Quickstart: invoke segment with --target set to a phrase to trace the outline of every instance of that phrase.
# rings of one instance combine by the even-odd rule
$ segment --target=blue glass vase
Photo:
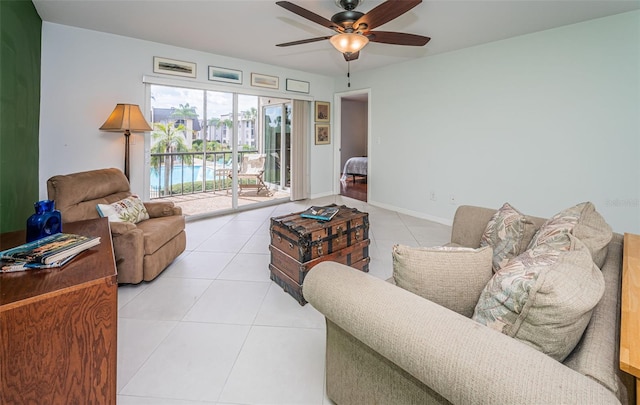
[[[55,204],[53,200],[44,200],[34,203],[35,213],[27,219],[27,242],[34,241],[53,234],[60,233],[62,229],[61,212],[55,209]]]

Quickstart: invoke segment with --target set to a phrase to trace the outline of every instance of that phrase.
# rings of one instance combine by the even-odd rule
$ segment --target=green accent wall
[[[39,199],[39,139],[41,44],[42,21],[31,0],[0,0],[0,232],[19,230],[25,228],[27,218],[34,213],[34,203]]]

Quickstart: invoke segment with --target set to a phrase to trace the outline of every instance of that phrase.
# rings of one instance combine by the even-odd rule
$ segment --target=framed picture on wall
[[[288,91],[295,92],[304,93],[308,94],[310,90],[310,83],[305,81],[296,80],[287,78],[286,81],[286,90]]]
[[[160,73],[170,75],[194,78],[196,77],[196,64],[192,62],[188,62],[165,58],[159,57],[154,57],[153,60],[154,63],[153,68],[154,73]]]
[[[315,144],[317,145],[330,144],[330,124],[315,124]]]
[[[217,81],[238,84],[242,84],[242,71],[238,70],[219,67],[213,66],[208,66],[208,79],[212,81]]]
[[[327,102],[316,101],[315,104],[315,121],[318,122],[329,122],[330,120],[330,104],[331,103]]]
[[[279,88],[279,77],[255,73],[251,73],[251,85],[255,87],[261,87],[275,89]]]

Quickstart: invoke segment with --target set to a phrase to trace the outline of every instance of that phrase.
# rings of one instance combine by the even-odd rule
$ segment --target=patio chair
[[[265,165],[266,155],[262,154],[245,154],[243,157],[241,166],[237,176],[239,188],[241,192],[245,188],[256,188],[257,190],[256,194],[259,194],[261,190],[268,190],[268,186],[264,182],[262,177],[265,170]],[[229,173],[229,178],[233,178],[233,174]]]

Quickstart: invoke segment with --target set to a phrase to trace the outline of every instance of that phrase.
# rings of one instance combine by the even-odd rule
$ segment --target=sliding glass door
[[[270,104],[271,100],[257,96],[230,92],[183,88],[151,84],[150,89],[151,122],[154,129],[150,141],[149,172],[149,199],[160,198],[170,199],[183,208],[186,215],[198,215],[223,210],[237,209],[242,206],[267,202],[276,199],[289,198],[288,190],[290,178],[290,126],[291,100],[280,100],[275,104]],[[265,172],[262,179],[270,186],[268,190],[254,186],[250,179],[239,188],[233,174],[242,171],[243,160],[265,154]]]
[[[289,191],[291,179],[291,120],[292,106],[290,101],[279,102],[270,100],[272,104],[263,106],[262,115],[264,124],[263,127],[263,137],[265,141],[265,150],[267,161],[265,175],[267,181],[275,188],[279,190]]]

